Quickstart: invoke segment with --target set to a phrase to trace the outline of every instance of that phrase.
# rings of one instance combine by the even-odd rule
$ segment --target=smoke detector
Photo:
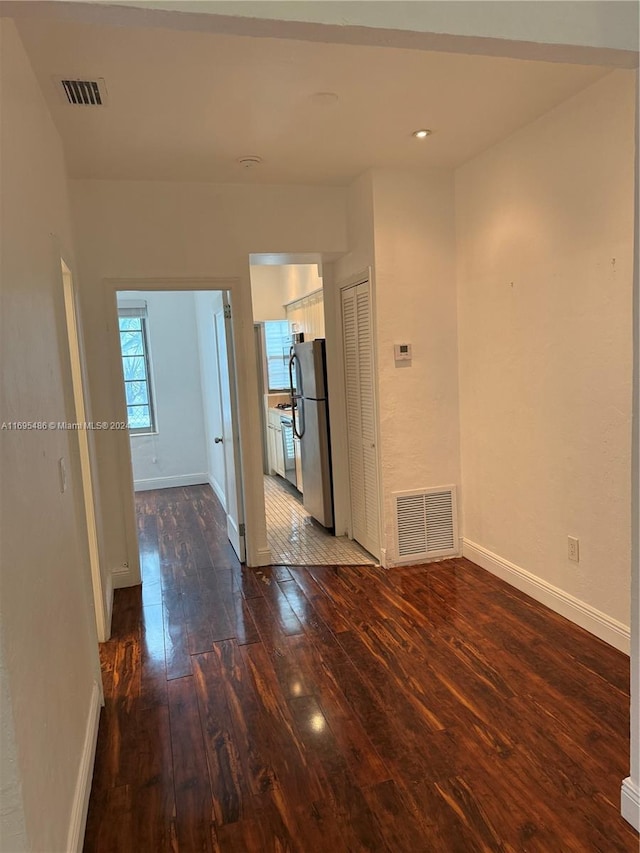
[[[237,161],[243,168],[248,169],[254,168],[262,163],[262,158],[256,155],[246,155],[248,156],[239,157]]]
[[[107,101],[107,91],[104,78],[87,79],[68,76],[58,76],[53,78],[58,92],[64,103],[74,106],[105,106]]]

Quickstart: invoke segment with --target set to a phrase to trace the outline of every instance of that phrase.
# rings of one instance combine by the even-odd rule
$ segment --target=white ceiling
[[[370,167],[456,167],[609,72],[606,68],[372,46],[337,44],[162,29],[117,27],[25,17],[18,27],[64,143],[70,176],[77,178],[186,180],[343,185]],[[86,79],[105,78],[110,100],[105,108],[73,107],[64,104],[51,79],[59,74]],[[264,164],[246,171],[235,161],[243,155],[259,155]],[[319,92],[336,92],[340,98],[333,104],[317,104],[311,96]],[[410,135],[421,126],[433,129],[433,135],[422,142]]]

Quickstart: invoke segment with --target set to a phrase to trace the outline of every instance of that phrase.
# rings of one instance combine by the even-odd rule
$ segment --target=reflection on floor
[[[353,541],[345,537],[335,537],[326,532],[322,526],[315,522],[288,485],[280,477],[264,475],[267,534],[273,564],[300,565],[376,565],[374,558]]]

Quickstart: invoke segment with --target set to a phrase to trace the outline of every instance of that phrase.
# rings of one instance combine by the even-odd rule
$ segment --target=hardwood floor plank
[[[334,633],[349,630],[350,624],[345,614],[341,614],[328,597],[323,592],[313,577],[307,570],[300,568],[288,567],[293,578],[305,597],[310,603],[317,614]],[[300,603],[304,608],[303,599],[299,599]],[[291,605],[295,606],[292,600]]]
[[[210,624],[211,635],[213,643],[223,640],[232,639],[236,638],[236,620],[230,616],[228,608],[224,597],[220,591],[203,593],[206,600],[205,604]],[[233,600],[231,595],[229,601]]]
[[[262,729],[260,733],[261,743],[265,745],[266,759],[274,769],[278,780],[289,796],[311,802],[322,798],[324,781],[322,772],[314,758],[309,755],[294,725],[290,711],[279,687],[276,676],[262,643],[239,647],[250,676],[260,709]]]
[[[107,641],[99,644],[99,653],[104,696],[106,701],[110,699],[113,695],[113,673],[118,643],[117,639],[111,639]]]
[[[240,759],[235,733],[227,703],[223,676],[218,655],[212,652],[193,657],[193,675],[199,708],[213,798],[213,807],[217,827],[238,822],[245,816],[250,796]]]
[[[280,645],[270,651],[270,658],[283,694],[288,698],[295,698],[312,695],[318,690],[319,686],[310,669],[304,669],[304,663],[308,656],[305,651],[309,652],[311,643],[303,634],[294,636],[285,637]]]
[[[136,637],[139,631],[142,602],[142,593],[141,586],[137,586],[114,590],[114,602],[112,618],[112,637],[116,638],[121,641],[129,637]]]
[[[138,724],[138,777],[133,798],[135,818],[135,849],[139,851],[157,851],[161,853],[177,853],[178,847],[171,739],[168,707],[152,707],[139,713]]]
[[[235,589],[242,593],[243,597],[248,600],[256,597],[261,598],[264,594],[264,584],[261,579],[260,569],[249,568],[243,565],[234,570],[234,577]]]
[[[234,593],[230,604],[228,608],[232,622],[234,636],[239,645],[245,645],[258,642],[260,640],[260,636],[256,626],[250,609],[245,598],[241,595]]]
[[[138,517],[138,541],[140,558],[141,574],[144,579],[142,590],[142,605],[147,606],[162,603],[162,589],[163,575],[161,567],[157,531],[157,521],[154,515],[143,515]]]
[[[307,674],[306,681],[309,686],[306,695],[316,695],[323,713],[345,758],[349,770],[360,785],[371,785],[391,778],[391,772],[382,760],[361,722],[354,714],[345,697],[320,656],[315,654],[312,645],[295,638],[298,662],[301,670]]]
[[[180,852],[187,851],[215,851],[217,847],[214,807],[194,681],[192,676],[170,681],[168,685],[171,742],[173,758],[176,816],[176,835]]]
[[[265,840],[265,834],[263,830],[263,820],[256,818],[251,818],[222,826],[218,831],[219,847],[227,853],[265,853],[278,849],[284,851],[291,851],[292,847],[274,839],[272,827],[268,827],[271,831],[270,836],[271,843]]]
[[[183,595],[183,605],[188,651],[191,656],[210,650],[213,644],[213,632],[208,608],[210,604],[208,597],[199,593],[192,593]]]
[[[271,649],[276,648],[283,643],[286,635],[283,630],[280,621],[274,618],[272,609],[266,600],[263,596],[258,598],[253,598],[247,599],[247,605],[257,629],[261,640],[267,648]],[[298,623],[301,633],[302,629],[299,622]]]
[[[217,657],[230,716],[249,788],[254,795],[263,794],[273,786],[275,773],[268,757],[268,741],[261,739],[263,724],[262,713],[248,672],[237,642],[233,641],[224,641],[215,644],[213,652]]]
[[[160,705],[167,705],[165,647],[163,613],[162,604],[143,607],[141,627],[140,649],[141,665],[140,710]]]
[[[165,589],[163,596],[163,619],[165,650],[165,658],[166,670],[168,679],[180,678],[191,674],[192,670],[189,652],[189,644],[184,613],[182,595],[178,588]]]
[[[96,797],[91,805],[85,838],[84,853],[111,853],[130,850],[135,833],[136,816],[134,812],[134,787],[128,784],[108,789],[100,798],[99,803]]]
[[[111,720],[108,756],[107,759],[109,786],[122,786],[135,783],[137,768],[136,748],[137,732],[137,713],[139,705],[141,676],[140,665],[140,630],[136,634],[129,634],[126,639],[118,644],[113,677],[113,687],[114,695],[112,711],[106,719]]]
[[[325,801],[330,800],[333,815],[337,819],[341,834],[349,849],[383,851],[387,849],[378,823],[361,790],[350,773],[347,763],[331,730],[320,706],[313,696],[289,699],[296,725],[309,754],[315,755],[323,769],[326,782]]]
[[[437,849],[427,847],[427,840],[426,829],[408,803],[407,799],[398,788],[394,780],[390,779],[370,786],[363,789],[364,796],[371,810],[375,814],[382,834],[388,848],[397,853],[414,853],[416,849],[416,843],[418,839],[423,839],[424,849]]]
[[[290,797],[277,780],[272,789],[260,797],[260,817],[266,829],[264,850],[285,850],[294,853],[321,853],[328,850],[345,853],[349,849],[343,836],[342,829],[331,805],[324,801],[309,804],[304,800]]]

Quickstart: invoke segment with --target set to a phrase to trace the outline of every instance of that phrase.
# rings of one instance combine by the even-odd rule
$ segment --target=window
[[[289,374],[288,370],[289,360],[289,351],[291,344],[291,337],[288,321],[265,321],[264,326],[264,333],[267,371],[268,391],[273,392],[289,390]]]
[[[127,409],[128,426],[131,433],[147,433],[155,431],[155,419],[151,389],[146,319],[146,302],[128,307],[119,306],[119,319],[120,341]]]

